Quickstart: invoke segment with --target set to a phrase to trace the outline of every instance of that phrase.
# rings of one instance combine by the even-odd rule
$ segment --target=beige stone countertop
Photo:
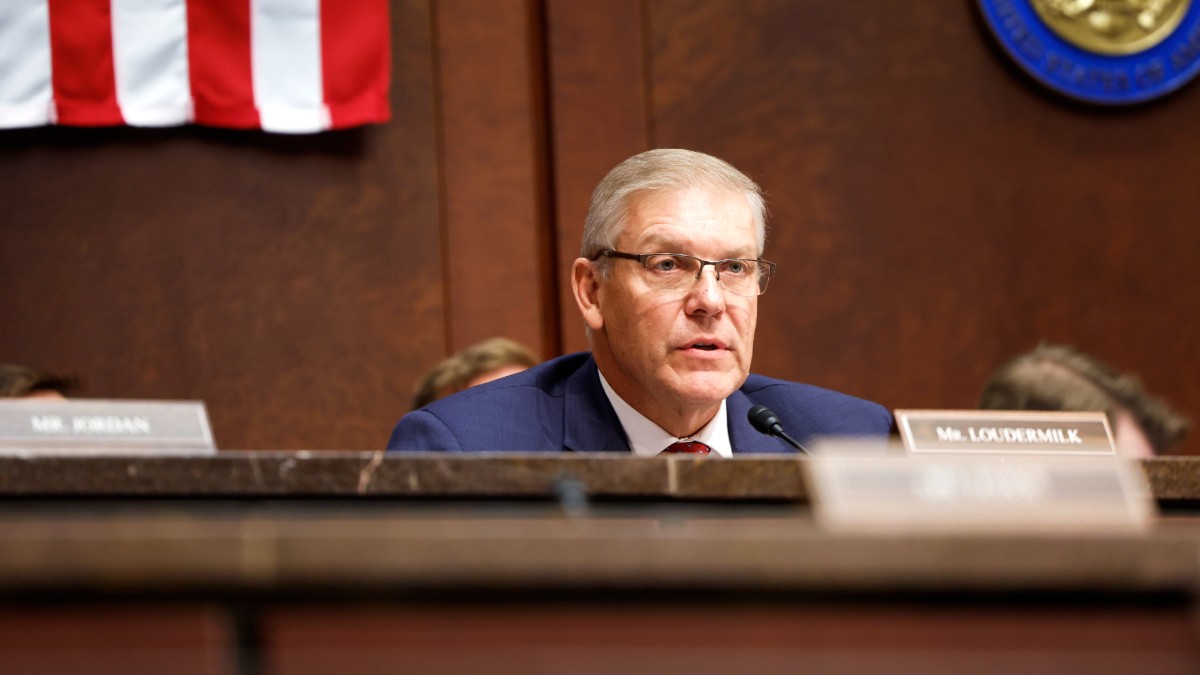
[[[64,456],[10,450],[0,457],[0,496],[10,498],[33,497],[263,497],[530,498],[552,498],[566,490],[581,491],[592,498],[624,500],[730,500],[807,502],[804,474],[807,458],[792,456],[747,456],[721,460],[681,457],[639,458],[610,453],[585,454],[513,453],[403,453],[339,451],[223,451],[214,456],[164,456],[140,455]],[[1141,460],[1154,497],[1164,506],[1200,501],[1200,458],[1163,458]]]

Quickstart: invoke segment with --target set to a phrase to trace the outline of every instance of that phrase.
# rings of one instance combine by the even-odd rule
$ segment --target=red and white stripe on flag
[[[79,126],[170,126],[190,123],[231,128],[256,128],[283,133],[310,133],[389,120],[390,44],[388,0],[0,0],[0,129],[56,124]]]

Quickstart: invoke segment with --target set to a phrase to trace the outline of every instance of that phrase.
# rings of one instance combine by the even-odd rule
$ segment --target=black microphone
[[[778,418],[770,409],[763,405],[755,405],[749,410],[748,419],[751,425],[758,431],[767,435],[779,437],[798,451],[805,454],[812,455],[805,447],[785,433]]]

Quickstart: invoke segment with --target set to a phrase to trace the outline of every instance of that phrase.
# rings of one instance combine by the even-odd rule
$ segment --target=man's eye
[[[666,272],[670,272],[678,270],[680,266],[678,261],[670,257],[666,257],[664,258],[656,258],[651,261],[651,268],[655,271]]]
[[[747,266],[743,261],[728,261],[725,267],[727,272],[732,274],[739,275],[746,273],[747,269]]]

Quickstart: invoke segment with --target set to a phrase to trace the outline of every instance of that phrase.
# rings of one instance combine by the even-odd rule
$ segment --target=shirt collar
[[[673,443],[685,440],[697,441],[709,446],[712,452],[723,457],[732,457],[732,450],[727,421],[726,401],[722,400],[719,409],[711,421],[690,438],[683,439],[673,436],[643,415],[623,400],[611,387],[603,375],[599,373],[601,385],[626,433],[633,455],[641,457],[656,456]]]

